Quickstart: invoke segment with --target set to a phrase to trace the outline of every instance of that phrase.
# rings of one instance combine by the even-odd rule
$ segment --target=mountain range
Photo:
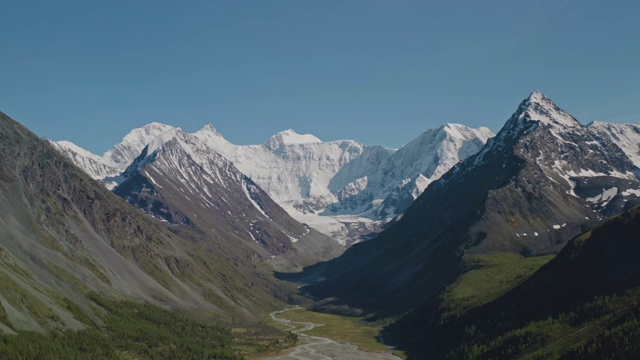
[[[2,113],[0,132],[0,198],[3,289],[0,293],[0,326],[5,332],[46,331],[57,328],[81,329],[87,326],[69,304],[91,318],[100,317],[92,294],[110,299],[136,299],[186,312],[200,312],[228,323],[253,322],[284,302],[304,302],[294,287],[273,277],[309,283],[299,291],[315,300],[314,310],[360,316],[392,323],[383,332],[385,339],[407,350],[410,358],[597,357],[613,349],[628,355],[640,350],[621,343],[640,328],[624,317],[636,317],[638,287],[634,251],[640,201],[640,125],[596,122],[584,125],[536,90],[521,102],[498,133],[451,123],[429,130],[397,150],[347,140],[323,142],[315,136],[286,129],[259,145],[235,145],[226,140],[210,123],[193,133],[156,122],[133,130],[103,156],[95,155],[67,141],[43,141]]]
[[[235,145],[226,140],[210,123],[192,134],[228,160],[240,171],[263,189],[294,218],[332,237],[344,245],[360,241],[371,233],[375,234],[384,225],[403,212],[428,184],[438,178],[459,161],[478,151],[493,134],[487,128],[473,129],[457,124],[448,124],[436,129],[429,130],[397,151],[379,146],[368,146],[353,140],[323,142],[313,135],[302,135],[289,130],[278,133],[261,145]],[[124,180],[119,176],[156,136],[169,136],[165,132],[173,133],[177,128],[157,123],[152,123],[133,130],[102,156],[95,155],[67,141],[52,142],[56,148],[97,180],[112,188]]]

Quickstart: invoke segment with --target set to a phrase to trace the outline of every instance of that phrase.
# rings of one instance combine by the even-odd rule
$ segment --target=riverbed
[[[289,330],[298,335],[298,344],[294,347],[286,354],[265,358],[272,360],[329,360],[333,359],[356,360],[400,360],[402,359],[392,354],[390,349],[388,352],[369,352],[359,349],[357,345],[344,342],[335,341],[328,338],[308,335],[303,333],[319,326],[324,326],[324,324],[318,324],[310,322],[302,322],[292,321],[286,318],[286,312],[291,311],[300,310],[299,306],[273,312],[269,315],[273,320],[284,325]]]

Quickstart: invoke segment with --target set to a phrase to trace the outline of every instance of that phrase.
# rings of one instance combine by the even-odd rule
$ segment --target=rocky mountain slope
[[[307,290],[317,297],[330,299],[324,308],[354,307],[367,312],[378,311],[382,314],[402,312],[436,296],[463,271],[461,260],[463,255],[501,251],[529,255],[559,252],[569,239],[599,223],[605,217],[622,212],[640,202],[637,196],[640,185],[634,173],[636,168],[623,151],[609,137],[603,136],[582,125],[539,92],[535,92],[524,100],[499,133],[477,153],[469,157],[430,185],[405,213],[401,220],[374,239],[352,247],[342,256],[326,264],[323,276],[327,278],[323,283],[311,286]]]
[[[258,186],[241,172],[228,160],[213,149],[202,139],[178,129],[172,129],[155,138],[122,174],[123,182],[113,191],[132,205],[142,209],[151,216],[166,224],[169,229],[179,233],[189,232],[207,248],[240,248],[251,260],[271,262],[280,269],[294,270],[321,260],[327,260],[340,254],[343,248],[330,238],[293,219]]]
[[[110,299],[133,299],[191,312],[198,312],[202,319],[211,318],[228,322],[254,321],[282,304],[276,297],[286,300],[290,293],[287,287],[272,279],[243,247],[205,247],[189,238],[178,236],[147,215],[131,206],[96,182],[48,144],[5,115],[0,113],[0,235],[0,305],[0,327],[8,332],[22,330],[45,331],[64,328],[79,329],[86,326],[86,318],[99,321],[97,314],[102,311],[91,298],[90,294]]]
[[[636,167],[640,167],[640,124],[607,123],[597,121],[599,122],[593,122],[587,125],[590,130],[602,136],[608,136],[614,143],[620,147],[633,163]]]

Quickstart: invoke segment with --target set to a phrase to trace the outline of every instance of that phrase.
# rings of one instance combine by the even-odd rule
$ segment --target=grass
[[[317,324],[323,324],[312,329],[301,333],[313,336],[323,337],[340,342],[346,342],[357,345],[361,349],[368,352],[387,352],[391,349],[377,341],[380,330],[380,325],[364,322],[362,318],[356,318],[337,315],[314,312],[303,308],[300,308],[277,315],[278,318],[285,318],[295,322],[311,322]],[[284,330],[288,329],[283,324],[269,320],[271,324]]]
[[[234,340],[229,330],[221,327],[200,322],[184,316],[153,305],[127,301],[119,302],[107,301],[94,294],[89,296],[96,305],[105,310],[103,316],[104,328],[93,325],[81,331],[63,330],[53,330],[47,334],[25,331],[17,331],[19,335],[8,335],[0,334],[0,358],[41,359],[111,359],[118,358],[131,359],[135,358],[148,359],[204,358],[219,359],[241,359],[234,346]]]
[[[83,322],[87,327],[77,331],[55,327],[47,327],[47,334],[30,331],[16,330],[17,335],[10,335],[0,332],[0,359],[201,359],[241,359],[259,354],[265,354],[291,346],[296,341],[291,335],[263,324],[231,329],[196,319],[176,311],[169,310],[147,303],[108,300],[95,293],[88,293],[87,298],[96,318],[92,319],[76,304],[68,298],[58,299],[60,305],[71,313],[78,320]],[[45,325],[41,318],[48,314],[40,310],[28,312]],[[0,319],[6,320],[6,310],[0,306]]]
[[[518,254],[510,253],[494,253],[478,255],[467,255],[463,260],[474,268],[464,274],[454,283],[447,288],[443,295],[443,303],[449,315],[459,315],[467,310],[481,305],[496,299],[525,280],[536,272],[541,267],[551,260],[556,255],[551,255],[531,257],[524,257]]]

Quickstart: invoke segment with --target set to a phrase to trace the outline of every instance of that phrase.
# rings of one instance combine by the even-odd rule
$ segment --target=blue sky
[[[195,131],[209,121],[233,143],[246,144],[262,143],[274,133],[289,128],[327,140],[350,139],[397,148],[427,129],[449,122],[488,127],[496,132],[531,90],[540,90],[581,121],[640,122],[640,1],[402,1],[350,0],[230,1],[139,0],[61,1],[3,1],[0,17],[0,109],[43,137],[68,140],[101,154],[133,128],[155,120]]]

